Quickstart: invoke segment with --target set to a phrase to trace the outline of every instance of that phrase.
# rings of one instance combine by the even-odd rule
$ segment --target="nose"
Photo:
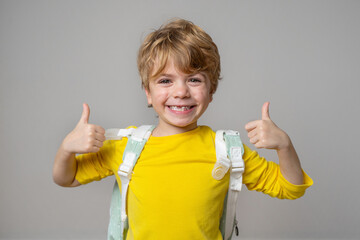
[[[182,82],[177,82],[174,86],[173,97],[176,98],[186,98],[190,97],[190,90],[186,83]]]

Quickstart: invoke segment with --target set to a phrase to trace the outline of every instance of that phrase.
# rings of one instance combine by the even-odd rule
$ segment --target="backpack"
[[[119,140],[127,136],[128,141],[123,154],[123,163],[119,166],[118,174],[121,180],[121,193],[116,180],[113,189],[110,210],[110,217],[107,240],[125,240],[128,228],[128,222],[126,212],[127,193],[132,171],[151,133],[155,126],[148,125],[144,125],[137,128],[121,129],[107,129],[105,135],[107,140]],[[234,231],[238,236],[238,230],[236,216],[236,205],[238,193],[241,191],[242,183],[242,175],[244,171],[244,162],[242,158],[244,151],[243,145],[238,132],[230,130],[218,130],[216,133],[215,142],[216,156],[217,160],[212,173],[213,178],[220,181],[230,169],[230,178],[229,189],[224,201],[223,213],[220,222],[220,230],[224,240],[230,240]]]

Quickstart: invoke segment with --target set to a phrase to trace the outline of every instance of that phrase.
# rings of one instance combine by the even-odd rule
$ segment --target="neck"
[[[173,126],[174,125],[161,124],[161,122],[159,122],[159,123],[153,131],[151,135],[157,137],[168,136],[183,133],[193,130],[198,127],[196,122],[187,126],[183,127]]]

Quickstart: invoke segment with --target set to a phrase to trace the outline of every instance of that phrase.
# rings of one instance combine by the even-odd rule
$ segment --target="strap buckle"
[[[131,178],[132,171],[135,164],[136,158],[136,154],[132,152],[127,152],[124,158],[124,160],[120,167],[118,171],[119,176],[121,176],[125,177],[129,179]]]
[[[225,156],[223,155],[219,155],[216,163],[212,172],[212,174],[213,178],[217,180],[221,180],[225,175],[228,171],[231,165],[231,163],[229,159]]]
[[[231,171],[232,173],[236,173],[235,177],[238,178],[239,178],[244,171],[244,162],[242,159],[242,151],[243,151],[241,147],[231,147],[230,151],[231,161]]]

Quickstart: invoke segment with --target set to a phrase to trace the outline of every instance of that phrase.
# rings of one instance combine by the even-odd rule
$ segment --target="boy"
[[[129,223],[128,239],[222,239],[219,227],[223,204],[229,184],[229,172],[222,180],[215,180],[211,175],[216,159],[214,144],[215,134],[208,126],[197,126],[197,121],[206,110],[216,90],[220,74],[220,57],[216,46],[209,35],[197,26],[185,20],[177,19],[149,34],[140,48],[138,56],[138,67],[149,106],[153,107],[159,118],[157,125],[145,146],[134,168],[128,191],[127,211]],[[312,180],[302,171],[298,157],[288,135],[274,124],[269,117],[269,103],[265,103],[262,109],[262,119],[245,125],[251,143],[258,147],[278,150],[279,166],[273,162],[268,162],[246,146],[243,157],[245,164],[245,171],[243,175],[243,183],[251,190],[261,191],[274,197],[293,199],[303,196],[306,188],[312,184]],[[61,186],[74,187],[115,174],[117,181],[121,185],[117,170],[122,161],[122,155],[128,139],[105,141],[105,130],[101,127],[88,123],[90,111],[88,105],[84,104],[81,119],[73,131],[67,135],[56,154],[53,172],[54,181]],[[87,153],[76,157],[77,153]]]

